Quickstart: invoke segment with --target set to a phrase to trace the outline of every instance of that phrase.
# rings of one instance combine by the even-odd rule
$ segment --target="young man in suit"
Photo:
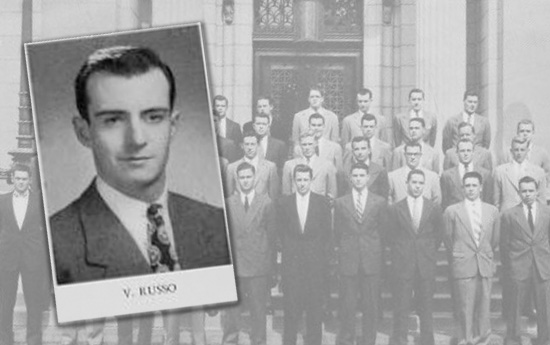
[[[439,174],[440,168],[439,153],[431,146],[423,140],[426,129],[426,123],[424,119],[419,117],[410,119],[408,127],[409,133],[408,144],[417,144],[421,146],[422,154],[420,162],[420,166]],[[392,170],[395,170],[405,165],[406,160],[404,150],[406,144],[402,144],[393,151],[393,155]]]
[[[309,119],[309,128],[315,133],[315,137],[317,141],[317,146],[316,153],[319,157],[332,163],[338,172],[342,172],[342,149],[340,145],[324,138],[323,136],[325,125],[324,117],[317,113],[313,113]],[[294,150],[294,159],[302,156],[301,148],[300,145],[295,145]]]
[[[266,345],[266,309],[268,294],[268,281],[271,277],[272,262],[274,245],[274,220],[275,212],[270,198],[265,194],[256,192],[254,187],[256,175],[254,166],[246,162],[241,162],[236,169],[239,187],[239,192],[232,195],[226,200],[229,221],[231,226],[234,262],[240,297],[239,305],[227,308],[222,312],[223,344],[238,344],[239,334],[239,322],[242,305],[247,305],[250,311],[251,329],[250,339],[252,345]]]
[[[284,143],[288,142],[290,135],[290,122],[287,126],[283,121],[277,114],[273,113],[274,107],[273,101],[271,97],[265,96],[258,96],[256,103],[256,111],[253,115],[252,120],[248,122],[243,125],[243,132],[253,128],[254,122],[254,115],[259,114],[266,115],[269,120],[268,125],[267,136],[271,138],[276,139]]]
[[[455,147],[459,139],[458,128],[459,124],[463,122],[470,123],[475,129],[475,144],[483,147],[489,149],[491,141],[491,130],[489,121],[486,117],[476,113],[479,101],[479,96],[476,92],[470,91],[466,91],[463,98],[464,106],[463,112],[449,119],[444,128],[442,136],[442,148],[444,153],[451,148]]]
[[[528,161],[527,158],[529,151],[529,143],[525,138],[519,137],[512,138],[510,153],[511,152],[513,159],[511,162],[503,164],[497,167],[494,172],[493,203],[501,212],[516,205],[521,201],[518,181],[525,176],[530,176],[536,180],[539,190],[538,197],[542,203],[546,203],[546,176],[544,170]]]
[[[30,345],[37,345],[42,344],[42,312],[48,308],[50,300],[50,280],[48,260],[46,234],[41,196],[30,189],[31,170],[27,165],[15,164],[12,170],[11,177],[15,190],[0,197],[0,339],[0,344],[14,345],[13,316],[17,293],[19,276],[21,277],[27,316],[26,327],[26,343]]]
[[[293,172],[295,167],[300,164],[304,164],[310,166],[313,171],[311,186],[311,190],[316,193],[326,196],[330,198],[334,198],[338,195],[337,192],[336,169],[332,163],[320,157],[316,154],[317,140],[314,132],[310,130],[301,134],[300,141],[300,145],[302,153],[302,157],[293,159],[286,162],[283,169],[282,184],[282,194],[289,195],[295,192],[294,176]]]
[[[240,125],[227,117],[228,100],[225,96],[221,95],[216,95],[213,99],[213,103],[215,123],[217,127],[217,132],[219,136],[232,140],[235,145],[240,145],[242,141],[242,133]]]
[[[362,88],[357,93],[357,101],[358,111],[345,117],[342,122],[341,139],[341,143],[344,148],[350,143],[353,137],[364,135],[362,128],[362,119],[364,115],[368,114],[373,98],[372,90],[366,88]],[[391,143],[391,132],[390,134],[391,127],[387,125],[384,116],[379,116],[374,118],[380,122],[379,131],[375,131],[376,137],[389,144]]]
[[[459,161],[458,165],[444,171],[440,180],[442,195],[442,209],[444,210],[449,206],[464,200],[465,196],[462,179],[465,174],[469,172],[475,171],[481,174],[483,180],[481,199],[485,202],[492,203],[492,179],[491,172],[476,164],[474,160],[474,145],[472,141],[467,139],[461,139],[457,144],[455,151]]]
[[[410,107],[408,111],[404,113],[398,114],[393,117],[392,126],[394,141],[394,147],[398,147],[403,144],[414,140],[411,136],[409,125],[411,120],[415,118],[420,118],[424,119],[425,125],[425,130],[422,136],[421,140],[433,148],[435,144],[437,132],[437,116],[433,113],[427,112],[423,110],[425,96],[423,90],[416,88],[409,91],[409,99]]]
[[[351,171],[352,166],[359,163],[367,166],[369,170],[369,177],[367,181],[367,188],[372,192],[382,197],[387,200],[389,191],[388,173],[385,169],[370,159],[371,155],[371,150],[369,144],[369,140],[363,136],[353,137],[351,144],[351,150],[352,154],[347,156],[344,162],[344,171],[348,172],[343,178],[345,180],[342,184],[345,194],[349,193],[353,189],[353,184],[349,177],[349,171]]]
[[[323,107],[323,103],[324,99],[322,91],[317,87],[310,87],[308,98],[309,104],[309,108],[301,111],[294,115],[292,129],[292,141],[293,145],[299,144],[301,134],[309,130],[309,118],[313,113],[318,113],[324,117],[325,121],[325,127],[323,137],[336,143],[339,143],[339,121],[337,115]]]
[[[392,257],[392,265],[395,279],[393,284],[395,288],[393,295],[395,308],[393,322],[393,344],[400,345],[407,345],[408,323],[408,318],[411,308],[411,303],[413,292],[418,306],[418,315],[420,319],[420,345],[434,345],[433,322],[433,298],[435,283],[436,255],[442,236],[442,212],[438,204],[423,196],[426,180],[424,170],[414,169],[409,172],[406,178],[407,196],[390,208],[388,215],[388,238],[390,242]]]
[[[503,256],[504,269],[508,270],[511,283],[510,296],[510,314],[507,320],[506,345],[518,345],[522,342],[520,338],[521,326],[521,312],[524,308],[527,294],[530,290],[534,291],[537,309],[536,317],[537,325],[537,339],[532,344],[550,344],[549,330],[550,330],[550,241],[549,235],[550,223],[550,209],[541,201],[538,195],[540,188],[536,179],[530,176],[524,176],[519,181],[519,192],[521,196],[521,202],[513,207],[503,211],[501,218],[501,252]]]
[[[461,339],[459,344],[475,344],[486,343],[491,331],[490,318],[490,309],[492,278],[496,270],[496,265],[494,261],[494,253],[499,243],[499,235],[500,227],[498,208],[481,201],[482,185],[483,180],[481,174],[475,171],[465,173],[462,179],[465,197],[464,201],[453,204],[446,209],[444,215],[444,222],[445,244],[451,255],[451,273],[459,308],[458,318],[461,328]]]
[[[91,54],[81,68],[75,82],[76,103],[80,116],[73,117],[73,127],[80,143],[91,150],[98,175],[79,198],[50,218],[51,237],[57,284],[62,285],[187,269],[192,269],[231,264],[226,234],[224,213],[222,209],[168,191],[166,175],[170,144],[179,114],[174,108],[176,85],[172,71],[151,49],[121,46],[100,49]],[[152,317],[141,317],[139,344],[149,344],[151,340]],[[132,344],[132,330],[126,322],[120,321],[118,344]],[[155,228],[151,234],[148,228]]]
[[[264,159],[259,156],[258,151],[259,147],[257,134],[253,130],[244,133],[242,148],[244,152],[244,156],[240,159],[228,165],[226,179],[226,191],[229,196],[238,191],[240,184],[238,183],[237,168],[241,163],[246,162],[254,166],[255,170],[254,188],[257,193],[262,194],[267,194],[273,200],[278,198],[280,188],[279,185],[280,184],[276,166],[273,162]]]
[[[328,266],[328,259],[332,251],[331,225],[332,223],[330,206],[327,198],[311,191],[313,172],[309,166],[299,163],[293,170],[293,180],[296,192],[282,197],[277,204],[277,229],[282,254],[281,272],[283,292],[283,307],[284,311],[283,328],[283,345],[296,345],[298,326],[303,313],[306,312],[306,335],[304,341],[304,345],[321,345],[322,339],[322,325],[324,294],[327,282]]]
[[[438,204],[441,204],[441,193],[439,177],[436,173],[430,170],[420,167],[421,158],[423,154],[421,144],[405,144],[404,150],[406,162],[406,165],[389,173],[388,177],[389,181],[389,203],[392,204],[397,203],[408,195],[408,190],[407,179],[410,171],[418,169],[423,171],[425,178],[425,183],[423,187],[423,194],[425,197]]]
[[[251,126],[251,130],[255,131],[258,138],[259,146],[259,153],[261,157],[276,164],[280,176],[284,165],[288,157],[288,152],[286,144],[284,142],[273,137],[269,133],[271,127],[268,115],[261,113],[257,113],[253,115],[253,120]],[[248,128],[245,132],[249,132]]]
[[[349,170],[349,178],[353,186],[352,192],[335,200],[334,221],[335,241],[339,258],[338,269],[340,280],[340,332],[338,336],[337,344],[346,345],[354,345],[356,340],[355,332],[357,304],[359,294],[361,299],[360,309],[362,313],[362,341],[357,343],[368,345],[374,345],[376,341],[378,314],[378,307],[382,262],[384,227],[383,223],[386,209],[386,200],[378,195],[369,192],[367,186],[370,175],[368,166],[363,163],[354,163]]]
[[[475,128],[470,123],[462,122],[458,126],[458,130],[459,140],[469,140],[474,143],[474,147],[472,155],[472,160],[473,164],[487,170],[492,173],[493,169],[493,162],[492,155],[489,150],[479,145],[475,145]],[[444,171],[459,165],[459,160],[455,146],[446,150],[443,165],[443,169]]]
[[[361,119],[361,128],[362,134],[358,135],[364,137],[368,140],[370,149],[370,161],[371,161],[383,167],[387,172],[391,168],[392,152],[390,144],[377,138],[375,135],[378,127],[378,121],[375,115],[366,113]],[[348,142],[344,148],[344,161],[351,158],[352,152],[351,142]]]

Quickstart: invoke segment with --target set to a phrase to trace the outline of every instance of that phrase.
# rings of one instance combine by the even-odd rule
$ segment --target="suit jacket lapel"
[[[459,218],[463,224],[463,225],[470,237],[472,245],[476,248],[475,240],[472,227],[471,224],[471,220],[470,218],[464,201],[460,203],[460,207],[458,208]],[[483,212],[482,214],[482,220],[483,218]],[[483,206],[482,208],[482,213],[483,211]]]
[[[519,224],[523,231],[527,236],[530,240],[533,236],[533,235],[529,226],[527,218],[523,210],[523,204],[520,204],[515,207],[515,210],[516,218]]]
[[[251,229],[250,225],[253,221],[258,212],[256,211],[259,207],[260,201],[260,194],[256,193],[251,203],[250,203],[248,212],[245,212],[245,224],[247,229]],[[244,212],[244,204],[242,207]]]
[[[518,192],[518,177],[512,164],[510,163],[506,165],[506,172],[505,174],[513,188]]]
[[[372,200],[371,193],[368,193],[365,205],[363,205],[362,220],[361,224],[362,223],[366,223],[365,222],[367,215],[367,210],[369,210],[373,207],[371,206],[373,202]]]
[[[408,230],[411,234],[412,236],[416,236],[416,232],[412,221],[411,211],[408,205],[407,199],[405,198],[395,206],[399,207],[397,208],[400,212],[402,217],[404,217],[407,221],[408,226]]]
[[[374,166],[372,164],[372,159],[369,168],[369,179],[367,182],[367,187],[370,187],[376,180],[381,170],[374,168]],[[371,168],[372,166],[372,170]]]
[[[423,204],[421,216],[420,220],[419,225],[418,233],[422,232],[422,230],[428,218],[428,216],[432,207],[432,205],[427,202],[427,199],[422,196],[421,196],[423,199]]]

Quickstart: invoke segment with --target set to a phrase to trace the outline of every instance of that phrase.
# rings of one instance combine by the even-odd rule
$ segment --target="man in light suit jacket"
[[[393,285],[395,288],[393,294],[394,303],[393,332],[393,345],[407,345],[408,325],[408,318],[411,308],[411,302],[414,290],[420,322],[420,345],[434,345],[433,322],[433,296],[435,287],[436,253],[442,238],[442,213],[438,204],[422,196],[425,183],[425,171],[414,169],[409,172],[406,178],[407,190],[407,196],[396,204],[391,206],[388,215],[388,239],[390,243],[392,258],[392,266],[395,280]]]
[[[332,163],[317,156],[315,152],[317,145],[317,140],[313,131],[309,131],[302,134],[300,141],[301,150],[303,156],[286,162],[283,169],[282,184],[282,194],[289,195],[295,192],[295,185],[293,182],[293,172],[295,167],[300,164],[304,164],[309,166],[313,169],[313,174],[311,184],[311,190],[315,193],[334,198],[338,195],[337,190],[336,169]]]
[[[296,193],[284,196],[277,202],[277,231],[281,248],[281,273],[283,293],[283,306],[284,312],[283,325],[283,345],[296,345],[298,326],[303,313],[306,312],[306,333],[304,341],[304,345],[322,345],[322,319],[325,287],[327,283],[328,267],[328,258],[332,255],[331,220],[331,210],[327,198],[311,191],[312,178],[313,174],[312,169],[306,165],[300,164],[293,169],[293,177]]]
[[[232,233],[234,263],[240,296],[239,305],[227,308],[222,312],[223,344],[238,344],[239,334],[239,322],[242,306],[247,305],[250,311],[251,331],[250,340],[253,345],[266,345],[266,309],[268,294],[268,282],[272,274],[272,262],[275,238],[274,221],[275,214],[270,197],[255,191],[255,167],[249,163],[241,162],[236,169],[239,187],[239,192],[232,195],[225,201],[228,212],[228,218]]]
[[[518,345],[522,342],[520,338],[521,326],[521,312],[524,308],[526,294],[533,289],[537,308],[537,339],[532,344],[549,344],[550,317],[550,240],[549,236],[550,222],[550,210],[545,204],[540,202],[537,195],[540,189],[537,185],[537,180],[528,175],[519,180],[519,189],[522,199],[520,203],[504,211],[501,217],[501,250],[503,257],[503,262],[511,280],[510,303],[510,316],[507,320],[506,345]]]
[[[473,158],[474,154],[474,145],[472,141],[467,139],[462,139],[457,143],[456,154],[459,161],[458,165],[444,171],[440,180],[442,196],[442,209],[444,210],[449,206],[464,200],[465,196],[462,179],[465,174],[469,172],[475,171],[481,174],[483,180],[481,199],[487,203],[492,203],[493,199],[492,189],[493,185],[491,172],[476,164]]]
[[[278,198],[279,194],[279,179],[275,163],[261,158],[258,154],[258,138],[253,130],[244,133],[243,145],[244,156],[240,159],[228,165],[225,186],[227,195],[231,195],[236,192],[239,188],[237,169],[241,163],[246,162],[254,166],[255,172],[254,187],[257,194],[266,194],[272,199]]]
[[[80,116],[73,118],[73,125],[78,141],[92,151],[97,175],[82,195],[50,218],[52,251],[58,285],[64,285],[172,271],[231,264],[223,209],[168,191],[166,173],[170,145],[179,114],[174,108],[176,82],[170,69],[152,49],[123,46],[100,49],[90,55],[80,70],[75,82],[76,103]],[[150,226],[161,228],[157,230],[168,237],[163,255],[150,256],[149,252],[160,250],[160,244],[153,244],[148,232]],[[139,344],[150,344],[153,317],[140,317]],[[119,321],[118,344],[133,344],[132,330],[125,321]],[[167,328],[167,334],[174,331]]]
[[[465,139],[474,142],[474,145],[472,161],[474,165],[485,169],[492,173],[493,169],[493,161],[491,152],[487,149],[481,146],[475,144],[475,127],[466,122],[461,122],[458,126],[459,140]],[[444,171],[459,165],[459,159],[457,153],[456,147],[452,147],[445,152],[445,156],[443,164],[443,169]]]
[[[259,155],[267,160],[276,164],[279,176],[281,175],[284,164],[288,157],[288,152],[286,144],[282,141],[274,138],[268,133],[271,127],[268,115],[261,113],[257,113],[253,115],[252,129],[256,134],[258,138],[259,148]],[[244,132],[248,132],[248,130],[244,130]]]
[[[213,100],[214,115],[215,123],[217,128],[217,132],[219,136],[232,140],[235,145],[240,145],[242,141],[242,133],[240,125],[227,117],[228,100],[225,96],[221,95],[216,95]]]
[[[309,119],[309,127],[315,134],[317,142],[317,147],[316,152],[319,157],[332,163],[338,172],[342,172],[342,149],[340,145],[324,138],[323,135],[325,126],[324,117],[317,113],[313,113]],[[300,145],[299,144],[294,146],[294,159],[302,156]]]
[[[407,143],[412,144],[419,144],[422,149],[422,156],[420,162],[420,166],[439,174],[440,168],[439,153],[431,146],[424,141],[423,140],[426,129],[425,119],[418,117],[410,119],[408,127],[409,131],[409,137]],[[395,170],[405,165],[405,156],[404,149],[406,144],[403,144],[393,150],[392,170]]]
[[[351,171],[351,167],[358,163],[365,164],[369,170],[369,177],[367,181],[367,188],[372,192],[382,197],[387,200],[389,191],[388,172],[379,165],[373,162],[369,158],[371,154],[368,138],[361,136],[353,138],[351,142],[352,154],[347,156],[344,162],[344,171]],[[347,175],[341,178],[345,179],[343,184],[342,182],[343,189],[346,194],[351,192],[353,185],[348,173]]]
[[[26,326],[26,344],[33,345],[42,344],[42,312],[48,308],[50,300],[50,280],[48,260],[46,234],[41,196],[30,189],[31,170],[27,165],[15,164],[11,174],[14,190],[0,197],[0,340],[0,344],[14,345],[13,316],[18,287],[19,275],[21,277],[27,317]]]
[[[423,196],[439,205],[441,202],[441,193],[439,177],[435,172],[419,167],[422,155],[422,148],[420,144],[407,144],[404,149],[406,161],[406,165],[398,169],[391,172],[388,176],[390,189],[389,190],[389,204],[395,204],[404,198],[408,195],[407,178],[410,171],[417,169],[423,171],[425,179],[425,184],[423,188]]]
[[[350,143],[352,138],[358,136],[365,135],[362,129],[362,122],[363,116],[369,113],[370,106],[373,99],[373,95],[371,89],[363,88],[357,92],[357,99],[358,111],[345,117],[342,122],[341,139],[341,143],[344,148]],[[373,134],[378,138],[386,143],[391,144],[391,123],[387,123],[385,116],[375,116],[376,122],[380,122]]]
[[[437,132],[437,116],[433,113],[427,112],[423,110],[425,96],[423,90],[416,88],[409,91],[409,98],[410,108],[407,112],[395,115],[392,121],[392,128],[394,140],[394,147],[398,147],[403,144],[417,140],[410,137],[410,127],[409,129],[410,120],[416,118],[420,118],[424,119],[425,125],[425,130],[421,139],[424,142],[434,148]]]
[[[323,137],[336,143],[339,143],[339,123],[338,116],[331,111],[323,107],[324,98],[321,89],[317,87],[311,87],[309,91],[308,101],[310,106],[306,109],[299,112],[294,115],[292,129],[292,142],[294,146],[299,142],[301,134],[309,130],[309,118],[312,114],[317,113],[321,114],[325,120],[325,127]]]
[[[390,144],[379,139],[375,136],[378,126],[378,122],[376,116],[372,114],[364,114],[361,120],[361,126],[362,134],[358,135],[364,137],[369,141],[370,153],[369,160],[383,167],[387,171],[391,170],[392,158],[392,152]],[[351,141],[344,146],[344,160],[351,158],[352,152]]]
[[[466,91],[463,98],[464,104],[464,111],[448,120],[444,128],[442,136],[442,144],[443,152],[447,152],[447,150],[455,146],[459,139],[458,130],[458,125],[462,122],[466,122],[472,124],[475,129],[475,143],[487,149],[489,149],[491,141],[491,130],[489,120],[485,117],[474,112],[478,109],[479,96],[477,93],[470,91]]]
[[[482,183],[482,177],[480,173],[473,171],[464,173],[463,182],[465,200],[449,206],[445,211],[444,217],[445,243],[447,248],[451,253],[451,271],[460,310],[458,319],[461,327],[461,339],[460,344],[477,344],[486,342],[491,332],[490,317],[490,309],[492,278],[496,270],[496,265],[494,261],[494,253],[499,243],[499,212],[497,208],[481,201]]]
[[[493,200],[494,204],[501,212],[516,205],[522,201],[519,192],[519,180],[525,176],[531,176],[536,180],[539,190],[538,197],[542,203],[546,203],[546,198],[545,194],[546,188],[546,176],[543,169],[526,160],[529,150],[528,146],[529,142],[525,138],[517,137],[512,139],[510,151],[514,161],[498,166],[495,170],[494,175]]]
[[[378,313],[378,304],[381,274],[384,230],[384,219],[386,208],[386,199],[368,191],[367,184],[369,177],[369,167],[362,163],[355,163],[350,169],[350,177],[353,187],[352,192],[335,200],[334,219],[335,241],[339,258],[338,269],[340,277],[340,332],[336,343],[344,345],[355,345],[355,330],[358,295],[361,296],[360,309],[362,313],[362,339],[359,343],[367,345],[374,345],[376,340]]]

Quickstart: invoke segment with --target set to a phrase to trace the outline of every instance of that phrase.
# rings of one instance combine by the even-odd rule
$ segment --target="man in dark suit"
[[[489,149],[491,141],[491,131],[490,124],[487,117],[477,114],[476,111],[478,107],[479,100],[479,96],[476,92],[470,91],[466,91],[463,98],[464,104],[464,108],[463,112],[449,119],[444,127],[442,137],[442,149],[445,154],[449,148],[455,147],[459,139],[458,128],[459,124],[463,122],[470,123],[475,129],[475,144],[483,147]]]
[[[271,97],[265,96],[258,96],[256,103],[256,112],[253,113],[251,121],[245,123],[242,128],[243,132],[253,128],[254,122],[254,115],[259,114],[266,115],[269,120],[268,124],[267,135],[271,138],[276,139],[285,143],[289,141],[291,128],[290,129],[291,123],[286,124],[277,114],[273,113],[274,107],[273,101]]]
[[[493,167],[493,161],[491,152],[487,149],[479,145],[475,145],[475,128],[470,123],[462,122],[458,126],[458,132],[459,140],[469,140],[474,143],[474,147],[472,155],[472,163],[475,165],[485,169],[492,173]],[[443,164],[443,169],[444,171],[459,165],[459,160],[455,145],[446,151]]]
[[[519,192],[521,196],[521,203],[504,211],[501,217],[501,252],[503,256],[504,269],[508,271],[511,284],[509,295],[510,302],[509,306],[510,310],[507,320],[506,345],[517,345],[521,343],[520,335],[521,329],[521,312],[524,308],[525,298],[531,288],[534,292],[537,309],[536,317],[537,323],[537,340],[532,344],[550,344],[549,330],[550,330],[550,241],[549,235],[550,223],[550,209],[538,200],[539,187],[536,179],[530,176],[525,176],[519,180]]]
[[[299,321],[304,311],[306,315],[306,335],[303,344],[310,345],[320,345],[322,340],[322,324],[324,295],[326,283],[328,258],[331,254],[331,226],[332,222],[329,202],[324,196],[311,192],[310,187],[313,175],[312,169],[304,164],[297,164],[293,171],[293,178],[295,185],[296,193],[282,197],[277,204],[277,231],[280,239],[282,255],[281,272],[283,292],[284,325],[283,344],[288,345],[296,345]]]
[[[269,133],[271,127],[268,115],[261,113],[254,114],[252,124],[250,129],[256,133],[257,135],[260,147],[260,155],[267,160],[276,164],[278,170],[279,176],[281,176],[283,167],[288,157],[288,150],[286,145],[284,142],[273,137]],[[248,128],[243,131],[248,133]]]
[[[224,214],[222,209],[167,191],[166,168],[169,156],[169,148],[179,114],[174,110],[175,80],[169,67],[163,63],[155,52],[147,48],[112,47],[98,50],[88,57],[75,80],[76,101],[80,116],[73,117],[73,126],[79,142],[92,151],[97,172],[97,176],[79,198],[51,217],[50,224],[57,284],[62,285],[170,271],[231,264],[225,228]],[[152,317],[140,318],[140,344],[150,344]],[[132,329],[119,321],[119,344],[132,344]]]
[[[339,261],[338,269],[340,276],[340,331],[337,344],[346,345],[355,345],[355,326],[358,295],[361,297],[360,309],[362,313],[362,341],[357,343],[368,345],[374,345],[376,340],[378,313],[378,304],[382,263],[383,241],[383,222],[386,206],[386,199],[368,191],[367,184],[369,177],[369,167],[362,163],[355,163],[349,170],[350,179],[353,186],[351,193],[335,200],[334,218],[335,242],[338,249]]]
[[[467,139],[462,139],[457,143],[456,152],[458,159],[458,165],[444,171],[440,179],[442,196],[442,209],[444,210],[449,206],[465,199],[464,190],[462,180],[465,173],[475,171],[481,173],[483,184],[481,199],[487,203],[492,203],[492,179],[491,172],[478,165],[474,160],[474,146],[473,142]]]
[[[272,255],[274,244],[274,218],[275,214],[271,200],[266,194],[257,193],[254,189],[255,171],[254,166],[246,162],[241,162],[236,170],[240,192],[232,195],[225,201],[232,233],[234,263],[238,282],[240,298],[238,306],[226,308],[222,316],[222,325],[224,333],[222,344],[238,344],[240,307],[247,305],[250,311],[251,329],[251,345],[266,345],[266,308],[268,293],[268,281],[271,277]]]
[[[408,320],[413,292],[417,301],[420,324],[420,345],[434,345],[433,322],[433,297],[435,282],[436,253],[442,237],[442,215],[440,205],[422,196],[425,182],[425,174],[423,170],[415,169],[409,172],[407,178],[407,197],[398,202],[390,207],[388,222],[389,239],[391,248],[394,277],[394,298],[393,343],[399,345],[407,344]]]
[[[436,114],[430,112],[424,111],[423,107],[424,103],[424,91],[420,89],[416,88],[409,91],[409,98],[410,108],[407,112],[395,115],[392,122],[392,128],[394,140],[394,147],[398,147],[403,144],[407,143],[411,141],[409,126],[410,120],[414,118],[422,118],[425,123],[425,129],[422,135],[422,141],[434,148],[437,132],[437,118]]]
[[[42,344],[42,312],[47,309],[50,300],[49,295],[50,282],[46,236],[41,196],[30,189],[31,172],[27,165],[16,164],[13,169],[11,177],[14,184],[13,192],[0,196],[0,345],[14,345],[13,322],[13,316],[17,293],[19,276],[21,276],[24,297],[27,315],[26,332],[26,344],[33,345]]]
[[[217,128],[217,132],[219,136],[232,140],[235,145],[240,145],[242,141],[242,133],[240,125],[227,117],[228,100],[225,96],[221,95],[216,95],[213,100],[213,104],[215,121]]]
[[[465,173],[462,179],[465,197],[464,201],[453,204],[446,209],[444,214],[445,244],[450,253],[451,273],[455,287],[454,291],[458,300],[459,308],[458,318],[461,328],[461,339],[460,344],[478,344],[486,342],[491,332],[490,317],[490,310],[492,278],[496,270],[496,265],[494,261],[494,253],[499,243],[499,213],[496,207],[481,201],[482,183],[482,174],[473,171]]]

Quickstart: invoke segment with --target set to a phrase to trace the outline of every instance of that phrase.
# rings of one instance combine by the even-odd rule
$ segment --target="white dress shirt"
[[[21,230],[25,217],[27,210],[29,198],[29,191],[28,189],[23,193],[19,193],[14,189],[12,201],[16,220],[20,231]]]
[[[537,202],[535,202],[532,204],[531,211],[533,218],[533,224],[536,224],[537,205]],[[528,220],[528,208],[526,204],[524,203],[522,203],[523,211],[526,219]]]
[[[476,200],[472,201],[466,198],[465,200],[465,204],[468,215],[476,244],[478,246],[479,246],[483,230],[482,227],[482,208],[481,199],[477,198]]]
[[[254,166],[257,175],[258,170],[258,166],[259,158],[257,153],[256,156],[252,159],[250,159],[245,156],[243,158],[244,162],[246,162]]]
[[[305,224],[307,217],[309,206],[310,192],[306,193],[308,194],[302,196],[300,193],[296,193],[297,212],[298,212],[301,228],[302,233],[303,233],[305,228]]]
[[[421,110],[417,112],[413,109],[411,109],[409,113],[410,117],[410,119],[415,118],[424,118],[424,114],[423,110]]]
[[[475,113],[472,113],[471,115],[465,112],[463,112],[463,122],[469,123],[473,126],[474,126],[475,118]]]
[[[261,138],[259,143],[262,150],[263,158],[267,157],[266,156],[267,151],[268,147],[268,137],[266,134],[265,136]]]
[[[514,171],[519,181],[524,175],[525,177],[526,160],[525,160],[521,163],[516,162],[518,161],[512,160],[512,165],[514,169]]]
[[[415,198],[409,195],[407,197],[407,201],[409,209],[411,214],[411,218],[415,227],[419,226],[420,221],[423,207],[423,197],[421,194],[419,197]]]
[[[461,179],[462,179],[465,173],[473,171],[473,163],[471,162],[469,163],[468,164],[468,170],[463,163],[459,163],[458,165],[459,175]]]
[[[151,204],[130,197],[113,188],[98,176],[96,179],[96,186],[99,193],[102,198],[134,240],[145,259],[149,262],[148,248],[149,246],[149,239],[147,229],[149,222],[147,215],[147,210]],[[171,221],[168,210],[168,193],[166,187],[164,192],[154,203],[162,206],[159,210],[165,224],[165,229],[172,245],[175,243]]]
[[[368,189],[365,187],[361,192],[361,198],[359,199],[360,203],[361,206],[362,204],[362,213],[364,213],[364,211],[368,196]],[[359,193],[354,187],[352,190],[352,194],[354,205],[354,209],[355,207],[356,204],[357,206],[357,201],[359,197]]]
[[[227,133],[226,128],[226,116],[222,117],[224,118],[220,118],[217,122],[218,130],[218,135],[224,138],[226,138]]]
[[[250,193],[246,194],[241,191],[240,194],[240,198],[243,205],[244,207],[246,200],[246,198],[248,198],[248,202],[249,208],[255,196],[255,191],[253,188],[252,191]]]

